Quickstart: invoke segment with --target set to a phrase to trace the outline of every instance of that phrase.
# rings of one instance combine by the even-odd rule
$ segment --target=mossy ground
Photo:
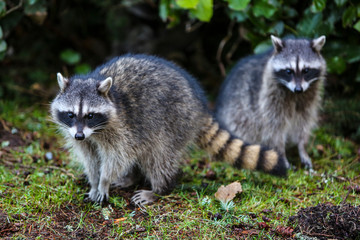
[[[89,189],[80,168],[71,160],[72,156],[62,147],[61,138],[56,134],[55,125],[48,120],[47,106],[35,106],[22,109],[12,102],[0,102],[0,145],[0,237],[7,239],[103,239],[111,238],[128,239],[138,238],[151,239],[285,239],[299,236],[292,231],[296,226],[289,222],[289,217],[295,215],[302,208],[313,206],[322,203],[359,205],[360,165],[357,145],[351,141],[335,136],[326,127],[316,130],[307,149],[313,160],[315,172],[309,172],[298,166],[298,158],[296,154],[291,155],[295,169],[290,171],[287,178],[280,178],[258,172],[234,169],[223,163],[210,161],[206,153],[192,148],[189,155],[185,157],[182,169],[184,173],[175,189],[170,195],[161,197],[159,201],[145,208],[135,208],[129,201],[135,189],[112,189],[109,203],[103,207],[83,201],[84,195]],[[215,199],[214,194],[220,186],[229,184],[235,181],[240,181],[244,191],[236,197],[230,205],[225,206]]]

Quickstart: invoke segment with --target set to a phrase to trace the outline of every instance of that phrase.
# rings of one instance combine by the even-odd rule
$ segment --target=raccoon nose
[[[78,140],[84,140],[85,138],[85,134],[82,132],[77,132],[75,135],[75,139]]]
[[[303,92],[303,88],[300,86],[296,86],[294,90],[295,93],[299,93]]]

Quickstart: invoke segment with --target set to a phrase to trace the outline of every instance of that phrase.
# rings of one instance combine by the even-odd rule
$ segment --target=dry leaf
[[[120,222],[124,221],[128,218],[125,217],[120,218],[116,219],[114,221],[115,225],[116,224]]]
[[[226,186],[222,185],[215,194],[215,197],[220,201],[226,203],[230,201],[235,197],[237,193],[241,193],[242,192],[242,188],[240,182],[236,181]]]

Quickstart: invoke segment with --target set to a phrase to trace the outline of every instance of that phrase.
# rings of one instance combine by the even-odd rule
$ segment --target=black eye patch
[[[289,82],[292,80],[293,76],[293,72],[289,72],[289,69],[281,69],[283,70],[275,71],[274,70],[274,74],[277,79],[281,79],[286,81]]]
[[[91,117],[88,117],[86,120],[87,126],[90,128],[101,126],[107,124],[108,120],[108,117],[106,115],[98,113],[91,113]]]
[[[65,112],[57,111],[57,117],[59,121],[66,125],[70,127],[74,126],[75,122],[75,118],[70,116],[69,117],[69,112]]]
[[[303,77],[305,81],[309,81],[315,78],[318,78],[320,75],[320,71],[319,69],[309,68],[308,67],[308,71],[305,73],[306,72],[301,73],[303,74]]]

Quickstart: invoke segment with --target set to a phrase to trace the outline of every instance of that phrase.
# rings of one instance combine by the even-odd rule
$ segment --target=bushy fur
[[[312,40],[302,39],[288,39],[282,40],[272,36],[274,48],[265,53],[247,57],[239,61],[229,74],[222,86],[216,104],[216,118],[222,127],[226,129],[234,135],[252,143],[260,143],[276,149],[286,160],[285,147],[287,140],[297,144],[301,160],[304,165],[310,168],[312,167],[311,160],[304,148],[309,136],[317,121],[319,108],[321,103],[321,95],[326,68],[326,63],[320,53],[321,48],[325,42],[325,36]]]
[[[284,175],[286,170],[284,163],[276,152],[259,146],[249,146],[240,140],[231,137],[229,133],[220,129],[209,113],[203,91],[194,78],[177,66],[160,58],[143,55],[125,55],[112,59],[89,74],[77,76],[67,79],[58,74],[60,92],[51,104],[51,113],[54,120],[58,124],[70,146],[84,165],[86,174],[91,185],[91,189],[88,195],[90,200],[100,202],[108,198],[109,185],[115,182],[118,186],[125,187],[132,185],[139,176],[133,173],[134,169],[139,169],[151,185],[151,191],[142,190],[136,193],[132,200],[137,204],[145,204],[156,200],[154,193],[163,195],[173,189],[178,172],[181,156],[189,144],[197,143],[222,159],[237,167],[262,170],[279,175]]]

